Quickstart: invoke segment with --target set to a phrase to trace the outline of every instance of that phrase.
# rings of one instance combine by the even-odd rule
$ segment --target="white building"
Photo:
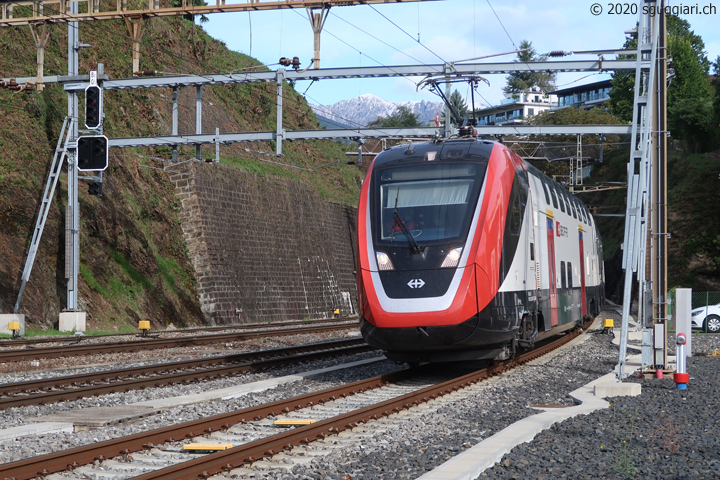
[[[553,94],[543,94],[538,87],[533,87],[532,91],[513,94],[506,94],[504,99],[501,105],[490,107],[476,111],[477,125],[508,125],[520,123],[524,120],[541,112],[558,106],[557,96]]]

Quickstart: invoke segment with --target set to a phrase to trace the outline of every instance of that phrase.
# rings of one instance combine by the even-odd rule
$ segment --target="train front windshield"
[[[419,244],[444,243],[451,241],[462,241],[466,238],[485,172],[485,165],[474,163],[440,163],[433,165],[425,163],[419,165],[391,167],[376,172],[376,197],[374,234],[377,244],[415,243]]]

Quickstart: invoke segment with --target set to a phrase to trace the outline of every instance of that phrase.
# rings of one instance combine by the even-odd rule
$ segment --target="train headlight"
[[[445,258],[439,268],[452,268],[457,267],[459,261],[462,253],[462,247],[458,247],[453,249],[448,252]]]
[[[386,253],[382,252],[376,252],[376,257],[379,271],[385,271],[394,270],[394,267],[390,258]]]

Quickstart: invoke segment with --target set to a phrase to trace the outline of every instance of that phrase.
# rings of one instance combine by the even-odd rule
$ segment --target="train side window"
[[[556,192],[554,188],[550,188],[550,191],[552,198],[553,207],[556,209],[558,208],[558,203],[557,196]]]
[[[561,261],[561,270],[560,274],[561,278],[561,288],[565,289],[567,288],[566,275],[566,265],[564,261]]]
[[[554,188],[556,191],[558,197],[560,208],[563,213],[565,213],[566,209],[565,210],[565,205],[563,197],[559,187],[555,184]]]
[[[578,215],[578,218],[581,222],[586,223],[585,217],[583,216],[582,207],[578,199],[576,198],[572,198],[574,206],[577,211]]]
[[[511,234],[515,235],[519,234],[521,223],[521,215],[520,196],[516,193],[512,200],[510,232]]]
[[[533,261],[535,260],[534,243],[530,243],[530,260]]]
[[[582,208],[580,203],[578,199],[573,197],[571,199],[573,202],[574,207],[577,212],[577,217],[580,221],[584,223],[585,221],[584,217],[582,213]]]
[[[569,261],[567,264],[567,273],[568,277],[567,280],[568,288],[571,289],[573,288],[573,274],[572,265]]]
[[[550,197],[549,195],[547,186],[545,182],[541,179],[540,183],[541,183],[543,188],[546,202],[546,205],[550,206]]]
[[[568,202],[569,200],[571,211],[572,209],[572,214],[575,219],[578,219],[578,215],[579,215],[577,211],[577,207],[573,198],[572,197],[568,197]]]

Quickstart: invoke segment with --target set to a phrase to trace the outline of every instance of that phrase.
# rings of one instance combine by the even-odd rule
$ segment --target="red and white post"
[[[678,333],[676,339],[676,371],[674,374],[674,379],[677,389],[686,390],[689,379],[689,375],[686,371],[686,355],[685,351],[686,341],[686,336],[682,333]]]

